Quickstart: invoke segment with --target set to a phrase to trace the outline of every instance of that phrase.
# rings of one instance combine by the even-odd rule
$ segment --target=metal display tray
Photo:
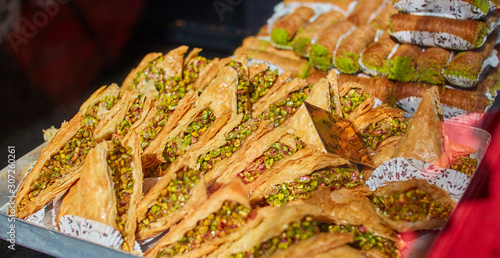
[[[10,202],[10,196],[9,185],[15,184],[15,188],[19,184],[28,170],[39,157],[43,149],[47,145],[47,141],[14,162],[9,161],[9,165],[0,172],[0,238],[8,241],[12,238],[8,232],[13,226],[15,230],[15,245],[20,245],[26,247],[51,255],[58,257],[95,257],[97,253],[99,257],[138,257],[136,255],[107,247],[74,237],[62,233],[53,229],[45,228],[17,218],[11,217],[6,213]],[[489,133],[481,129],[451,122],[445,122],[445,126],[450,138],[458,143],[467,144],[471,147],[477,150],[476,157],[481,162],[491,138]],[[402,252],[403,256],[414,257],[426,252],[439,232],[435,231],[427,233],[412,244],[414,248]],[[15,165],[14,174],[9,166]],[[11,182],[14,177],[16,182]]]

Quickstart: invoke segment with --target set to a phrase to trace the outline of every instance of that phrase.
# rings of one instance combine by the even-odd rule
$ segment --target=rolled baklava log
[[[417,64],[417,70],[416,70],[418,81],[436,85],[441,85],[445,84],[446,80],[442,73],[443,70],[446,66],[450,58],[451,52],[445,49],[437,47],[432,47],[427,49],[422,53],[418,59]]]
[[[347,12],[352,5],[355,4],[356,4],[356,0],[285,0],[283,1],[285,4],[294,3],[306,3],[304,4],[313,3],[326,3],[334,5],[342,10],[342,11]]]
[[[395,86],[394,82],[386,78],[364,77],[357,76],[344,74],[339,74],[338,81],[339,85],[345,84],[349,82],[354,82],[363,86],[363,88],[366,92],[375,97],[384,103],[392,104],[393,100],[393,92],[396,87]]]

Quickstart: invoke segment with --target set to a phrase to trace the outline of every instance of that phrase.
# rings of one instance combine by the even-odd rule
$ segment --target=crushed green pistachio
[[[256,206],[265,206],[270,205],[275,207],[284,205],[294,200],[308,200],[312,195],[312,193],[321,188],[328,188],[333,191],[343,187],[348,188],[352,188],[364,184],[364,179],[362,174],[356,169],[345,167],[331,167],[319,170],[318,170],[309,175],[306,175],[296,179],[294,181],[275,185],[274,188],[270,194],[265,196]]]
[[[428,219],[426,218],[440,220],[448,218],[454,207],[448,203],[444,203],[434,200],[430,194],[424,190],[416,188],[412,188],[404,192],[394,192],[386,196],[371,196],[370,199],[373,204],[380,210],[382,214],[396,221],[400,221],[400,220],[413,222]]]
[[[151,79],[155,80],[155,86],[159,82],[163,80],[164,71],[162,68],[158,68],[157,65],[163,61],[163,54],[150,62],[142,71],[138,71],[135,78],[132,81],[130,88],[135,89],[136,89],[140,81],[143,79],[147,81],[151,80]]]
[[[247,75],[245,68],[242,63],[235,60],[231,60],[226,66],[232,68],[236,71],[238,76],[237,95],[237,114],[244,113],[243,121],[247,121],[250,117],[251,108],[250,97],[250,81]]]
[[[271,31],[271,38],[273,41],[275,43],[279,45],[289,45],[291,38],[291,37],[288,33],[284,28],[276,28]]]
[[[199,183],[200,176],[200,171],[186,168],[177,172],[175,178],[170,182],[168,186],[161,191],[160,195],[152,206],[147,211],[144,219],[139,222],[138,227],[140,231],[147,228],[150,223],[154,223],[159,219],[168,215],[184,206],[190,197],[191,191],[195,185]]]
[[[478,160],[469,156],[458,156],[453,159],[450,163],[450,167],[455,170],[459,171],[465,174],[470,177],[472,176],[476,169],[478,165]]]
[[[354,241],[351,245],[355,248],[368,251],[374,249],[376,249],[392,257],[398,257],[400,256],[398,251],[397,244],[393,241],[387,238],[375,235],[371,232],[367,230],[364,226],[359,226],[347,224],[342,225],[328,224],[324,223],[320,226],[323,228],[322,231],[331,232],[351,233],[354,234]]]
[[[222,238],[235,232],[242,226],[255,217],[255,213],[246,207],[234,201],[225,201],[220,210],[211,214],[202,220],[198,221],[197,225],[192,229],[184,234],[180,241],[162,248],[160,250],[157,257],[173,256],[180,254],[186,253],[194,249],[198,248],[204,243],[216,238]]]
[[[251,88],[252,89],[250,101],[252,104],[256,102],[262,97],[267,94],[268,91],[272,86],[276,80],[278,76],[278,70],[271,70],[269,69],[260,73],[259,73],[252,78],[251,78],[250,82]]]
[[[147,125],[140,134],[141,136],[141,148],[144,150],[156,137],[166,123],[168,119],[175,110],[179,102],[185,95],[188,91],[193,89],[193,83],[197,80],[199,73],[210,61],[203,57],[197,56],[189,61],[184,70],[182,76],[173,76],[165,80],[158,81],[155,85],[159,93],[156,99],[160,99],[160,103],[156,108],[156,114],[151,122],[150,120]]]
[[[351,89],[346,95],[341,97],[340,101],[343,108],[342,112],[344,117],[348,117],[350,113],[354,110],[364,101],[370,97],[372,96],[361,89],[357,88],[355,89]]]
[[[37,197],[40,192],[54,184],[57,179],[63,177],[68,170],[83,162],[90,149],[96,144],[93,138],[93,132],[95,124],[92,126],[82,126],[77,132],[64,146],[50,157],[45,163],[38,178],[34,182],[31,187],[31,190],[28,194],[29,200],[33,201],[35,197]]]
[[[114,140],[112,149],[108,153],[107,163],[111,169],[114,190],[116,197],[116,204],[117,214],[116,221],[118,229],[124,238],[131,237],[126,235],[125,228],[125,224],[128,218],[127,212],[130,206],[130,201],[134,185],[133,173],[134,169],[133,164],[133,159],[132,148],[128,146],[122,146],[119,140]]]
[[[366,145],[374,150],[378,145],[379,143],[388,138],[392,136],[404,135],[407,131],[408,123],[408,119],[403,117],[401,118],[389,118],[370,125],[367,128],[360,130],[361,136]]]
[[[314,66],[323,71],[327,71],[332,65],[333,53],[327,49],[327,48],[322,45],[317,44],[313,44],[311,48],[311,52],[309,58],[309,59]]]
[[[141,94],[135,100],[128,110],[124,118],[118,125],[114,133],[113,137],[116,139],[122,139],[127,133],[132,125],[136,122],[141,118],[141,113],[143,109],[145,100],[145,96]]]
[[[343,53],[339,54],[338,55],[335,59],[335,65],[337,69],[343,73],[352,74],[357,72],[360,70],[359,61],[360,55],[351,52],[345,51]]]
[[[333,223],[320,222],[316,220],[311,216],[307,216],[299,221],[291,222],[285,230],[255,246],[251,247],[248,251],[232,254],[230,258],[254,258],[271,256],[280,250],[285,250],[294,245],[321,233],[350,233],[355,235],[354,242],[352,246],[358,249],[369,250],[375,248],[393,257],[398,256],[398,250],[395,242],[386,238],[375,236],[363,226],[343,225],[337,225]]]
[[[273,143],[261,156],[257,158],[251,163],[241,172],[236,175],[241,178],[242,182],[246,184],[253,182],[257,178],[266,170],[271,168],[275,163],[293,154],[298,150],[302,149],[305,144],[297,137],[295,137],[296,145],[297,149],[296,150],[282,143],[278,142]]]
[[[166,161],[166,162],[150,168],[146,169],[144,173],[146,177],[159,176],[158,172],[160,168],[164,171],[176,160],[178,156],[184,154],[189,148],[192,144],[196,143],[199,139],[206,131],[215,120],[215,116],[211,109],[207,108],[199,113],[195,118],[188,126],[185,130],[181,132],[176,136],[166,143],[165,149],[162,154]]]

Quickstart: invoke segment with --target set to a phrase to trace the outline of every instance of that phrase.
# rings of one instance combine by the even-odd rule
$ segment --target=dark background
[[[244,38],[255,34],[272,14],[272,9],[280,0],[189,0],[173,1],[151,0],[112,1],[80,0],[0,0],[0,34],[2,26],[8,26],[9,31],[3,34],[0,43],[0,119],[0,168],[7,166],[7,146],[15,146],[17,159],[43,143],[42,130],[53,125],[57,127],[65,120],[69,120],[77,111],[80,105],[100,86],[115,83],[120,84],[131,69],[135,67],[144,55],[150,52],[166,52],[182,44],[203,48],[201,55],[209,58],[230,56]],[[0,240],[0,252],[10,257],[28,257],[44,255],[16,245],[16,252],[7,249],[7,242]],[[15,12],[16,8],[4,8],[7,6],[17,6],[19,12]],[[13,16],[14,23],[8,23]]]

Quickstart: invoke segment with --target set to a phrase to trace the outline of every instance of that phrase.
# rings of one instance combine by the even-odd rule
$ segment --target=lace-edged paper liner
[[[497,50],[493,50],[490,56],[486,59],[484,61],[481,67],[481,69],[476,78],[469,78],[462,76],[447,74],[445,73],[446,69],[442,70],[443,75],[446,79],[449,82],[453,85],[468,88],[474,87],[481,79],[485,72],[489,66],[494,67],[498,65],[499,61],[497,55]]]
[[[434,16],[465,20],[466,19],[480,19],[487,15],[488,11],[493,8],[495,7],[490,1],[488,10],[485,12],[473,4],[458,0],[443,0],[439,1],[419,0],[401,0],[394,4],[394,7],[402,13],[407,13],[419,15]]]
[[[406,181],[412,179],[418,179],[425,180],[431,184],[439,187],[448,192],[449,192],[451,198],[457,201],[461,198],[471,180],[468,176],[460,172],[450,169],[444,169],[422,161],[414,159],[400,158],[396,158],[388,161],[377,167],[365,184],[373,191],[389,182],[396,181]]]

